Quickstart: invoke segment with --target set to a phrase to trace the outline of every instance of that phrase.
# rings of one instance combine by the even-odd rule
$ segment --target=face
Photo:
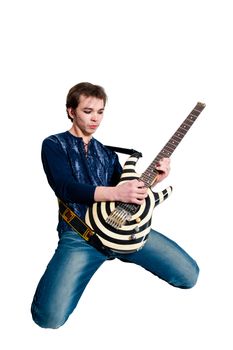
[[[104,101],[93,96],[88,97],[81,95],[80,100],[78,106],[75,110],[71,108],[67,110],[73,119],[73,128],[76,134],[81,137],[88,137],[92,135],[97,129],[102,121],[104,109]]]

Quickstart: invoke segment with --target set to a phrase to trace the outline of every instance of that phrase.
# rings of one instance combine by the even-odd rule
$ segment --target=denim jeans
[[[63,232],[60,236],[58,246],[41,279],[36,290],[32,304],[31,310],[33,319],[40,327],[47,328],[57,328],[63,325],[75,308],[85,288],[93,275],[100,266],[107,260],[117,258],[123,261],[137,264],[149,271],[156,276],[176,287],[183,288],[190,288],[194,286],[197,280],[199,269],[195,261],[180,247],[173,241],[158,232],[151,230],[148,240],[142,249],[137,252],[128,254],[121,254],[113,252],[109,258],[84,241],[79,235],[72,231]]]

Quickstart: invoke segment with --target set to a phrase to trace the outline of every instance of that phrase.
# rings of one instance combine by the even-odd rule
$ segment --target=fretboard
[[[172,154],[188,131],[196,120],[197,118],[205,107],[205,104],[203,103],[198,102],[194,108],[188,116],[176,131],[163,148],[158,154],[143,174],[141,175],[140,180],[144,182],[146,187],[150,187],[154,182],[157,175],[158,175],[158,171],[155,168],[158,162],[163,158],[169,158]]]

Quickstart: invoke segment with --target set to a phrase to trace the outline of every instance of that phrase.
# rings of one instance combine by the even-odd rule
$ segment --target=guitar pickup
[[[126,210],[119,207],[116,207],[107,218],[106,220],[106,224],[107,223],[114,228],[120,229],[125,223],[131,219],[132,215],[127,211]]]

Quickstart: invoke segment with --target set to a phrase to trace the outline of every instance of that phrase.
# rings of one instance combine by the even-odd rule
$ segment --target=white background
[[[232,36],[233,30],[231,1],[138,0],[98,1],[60,0],[52,1],[2,0],[0,7],[1,63],[0,68],[1,110],[1,317],[1,349],[46,349],[123,349],[130,348],[161,349],[232,349],[232,239],[232,160],[232,91],[233,71]],[[198,261],[201,271],[198,283],[192,290],[179,290],[168,285],[137,266],[124,264],[116,260],[105,264],[96,274],[87,288],[76,310],[63,327],[57,330],[42,330],[31,321],[30,303],[39,279],[56,246],[57,203],[43,172],[40,159],[41,141],[48,135],[66,130],[71,126],[65,112],[65,99],[69,88],[80,81],[88,81],[104,86],[109,97],[102,128],[95,134],[103,143],[138,149],[144,154],[137,166],[138,173],[142,171],[157,154],[199,100],[207,106],[172,157],[172,172],[161,186],[173,185],[174,191],[171,197],[154,211],[153,227],[174,239]]]

